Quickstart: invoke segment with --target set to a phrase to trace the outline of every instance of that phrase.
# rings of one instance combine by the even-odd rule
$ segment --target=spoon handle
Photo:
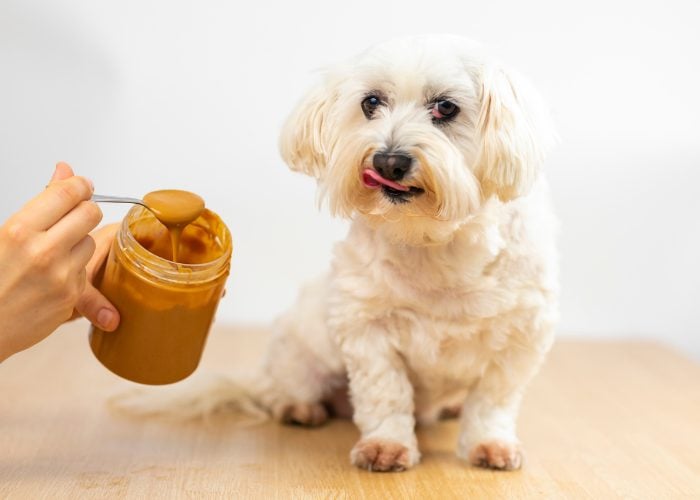
[[[136,198],[120,197],[105,195],[94,194],[92,197],[92,201],[97,202],[122,203],[138,204],[144,206],[146,206],[142,200]]]

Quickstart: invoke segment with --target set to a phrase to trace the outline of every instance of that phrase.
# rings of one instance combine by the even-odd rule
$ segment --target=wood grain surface
[[[87,344],[87,324],[80,322],[68,325],[41,344],[0,364],[0,499],[138,498],[143,499],[208,498],[395,498],[446,499],[453,498],[498,499],[539,498],[700,498],[700,366],[656,344],[558,341],[546,365],[525,396],[519,427],[526,454],[525,467],[518,472],[495,472],[469,467],[453,455],[458,429],[455,420],[417,430],[423,459],[417,467],[404,473],[372,473],[354,469],[349,463],[348,452],[359,435],[351,422],[336,420],[316,431],[270,423],[241,428],[222,415],[206,423],[175,424],[149,420],[130,420],[109,413],[104,399],[133,385],[109,373],[93,357]],[[259,359],[268,332],[263,328],[215,326],[199,371],[244,372]]]

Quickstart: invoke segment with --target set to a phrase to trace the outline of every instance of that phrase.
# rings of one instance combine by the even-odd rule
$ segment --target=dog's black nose
[[[396,153],[387,153],[377,152],[373,158],[373,166],[382,177],[394,181],[398,181],[402,179],[410,169],[413,161],[412,157],[404,154]]]

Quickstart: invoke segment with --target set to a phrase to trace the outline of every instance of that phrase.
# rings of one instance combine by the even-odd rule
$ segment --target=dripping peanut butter
[[[149,193],[143,197],[144,203],[155,216],[169,231],[172,251],[171,256],[173,261],[178,262],[178,253],[182,232],[186,226],[195,221],[202,213],[205,207],[204,200],[196,194],[187,191],[175,190],[161,190]]]
[[[182,206],[159,205],[152,212],[141,206],[133,207],[123,221],[106,262],[96,280],[96,285],[121,313],[121,323],[115,332],[104,332],[95,327],[91,328],[90,345],[98,360],[116,374],[133,381],[146,384],[167,384],[181,380],[191,374],[197,367],[229,270],[232,245],[229,231],[217,215],[204,207],[196,208],[194,197],[190,212],[184,214]],[[159,203],[148,196],[143,200],[152,207]],[[192,216],[190,224],[182,223]],[[177,234],[172,238],[173,227]]]

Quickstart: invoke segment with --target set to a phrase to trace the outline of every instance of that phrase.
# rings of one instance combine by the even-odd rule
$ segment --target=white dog
[[[254,387],[248,388],[258,402],[280,420],[306,425],[319,425],[328,418],[326,403],[348,383],[354,420],[362,435],[350,454],[353,464],[370,470],[399,471],[417,465],[420,456],[414,431],[415,423],[433,423],[444,410],[461,410],[461,430],[456,453],[474,465],[511,470],[521,466],[521,453],[515,427],[522,393],[540,366],[552,342],[557,310],[557,272],[553,219],[541,166],[552,137],[542,103],[521,78],[491,61],[476,44],[457,37],[429,36],[393,41],[374,47],[344,65],[331,69],[295,110],[281,133],[281,153],[291,169],[316,177],[321,193],[333,213],[353,220],[347,239],[336,246],[330,272],[303,290],[297,304],[277,322],[263,371]],[[233,397],[226,389],[199,395],[209,408]]]

